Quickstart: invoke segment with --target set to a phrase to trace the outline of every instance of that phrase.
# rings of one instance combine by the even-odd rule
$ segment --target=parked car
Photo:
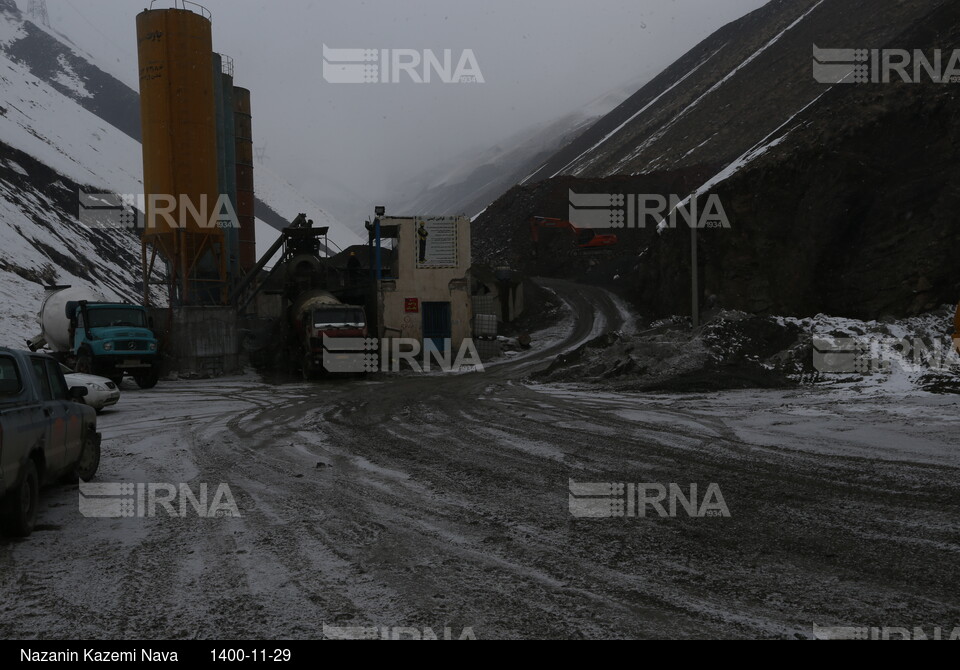
[[[118,386],[110,379],[93,375],[77,373],[61,363],[60,367],[66,380],[68,387],[85,387],[89,393],[83,398],[83,403],[95,409],[98,414],[106,408],[117,404],[121,394]]]
[[[0,524],[6,534],[23,537],[32,533],[36,520],[41,485],[60,480],[76,482],[78,478],[89,482],[99,468],[101,437],[97,430],[97,417],[94,409],[78,402],[88,394],[85,387],[69,387],[57,361],[48,355],[18,351],[0,347]]]

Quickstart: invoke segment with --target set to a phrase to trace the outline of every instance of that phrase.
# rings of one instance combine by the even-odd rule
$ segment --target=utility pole
[[[28,7],[28,14],[36,21],[47,27],[51,27],[49,16],[47,8],[46,0],[30,0]]]
[[[258,164],[262,165],[266,162],[267,158],[266,149],[266,145],[259,147],[255,147],[255,157]]]
[[[691,301],[692,324],[694,329],[699,328],[700,324],[699,289],[698,266],[697,231],[696,223],[691,223],[690,227],[691,231],[691,284],[692,288]]]

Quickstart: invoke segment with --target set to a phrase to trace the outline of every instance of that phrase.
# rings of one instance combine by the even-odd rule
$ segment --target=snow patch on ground
[[[952,343],[954,307],[945,306],[937,311],[905,319],[885,321],[867,321],[821,314],[810,318],[776,317],[778,323],[795,325],[817,340],[814,344],[820,352],[841,351],[837,354],[813,353],[822,363],[844,365],[854,362],[859,367],[853,372],[821,372],[820,377],[823,382],[843,387],[860,394],[895,394],[912,393],[930,382],[930,377],[956,378],[960,365],[960,358]],[[860,354],[852,354],[851,346],[860,346]]]
[[[502,358],[484,362],[484,367],[488,368],[507,363],[515,363],[521,360],[534,356],[563,342],[574,326],[575,318],[572,306],[567,301],[562,301],[563,316],[554,324],[546,328],[531,333],[531,346],[525,350],[517,351],[506,351]],[[547,287],[542,288],[556,296],[556,291]],[[579,346],[583,342],[578,342],[574,347]]]
[[[533,377],[544,382],[580,383],[623,391],[697,392],[745,388],[844,388],[847,392],[864,395],[927,393],[960,393],[960,358],[951,339],[954,308],[946,306],[935,312],[905,319],[867,322],[823,315],[810,318],[762,317],[724,309],[706,317],[702,328],[692,329],[689,319],[678,317],[661,320],[638,333],[606,333],[558,356],[547,370],[537,372]]]

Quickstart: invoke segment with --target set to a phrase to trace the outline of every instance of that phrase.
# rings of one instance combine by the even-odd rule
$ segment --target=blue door
[[[451,306],[450,302],[424,302],[422,306],[422,320],[424,347],[432,346],[439,352],[445,352],[452,336],[452,327]]]

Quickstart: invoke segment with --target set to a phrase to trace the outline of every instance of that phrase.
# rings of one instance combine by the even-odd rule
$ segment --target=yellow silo
[[[168,262],[171,273],[171,298],[180,305],[220,303],[226,293],[226,256],[224,252],[224,231],[217,226],[219,194],[211,21],[207,16],[184,9],[144,10],[137,17],[137,25],[146,219],[143,233],[145,277],[149,282],[158,255]]]

